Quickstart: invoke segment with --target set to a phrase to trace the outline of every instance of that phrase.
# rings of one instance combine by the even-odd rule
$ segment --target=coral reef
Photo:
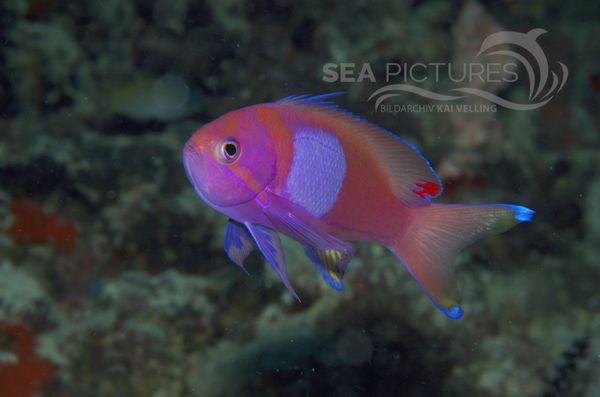
[[[600,238],[600,176],[597,166],[599,149],[600,5],[587,2],[439,1],[338,2],[246,1],[125,1],[5,0],[0,9],[0,251],[0,395],[95,396],[356,396],[423,395],[510,397],[597,396],[600,392],[600,332],[597,249]],[[348,272],[345,292],[334,292],[321,280],[296,243],[284,240],[291,278],[303,302],[296,303],[256,254],[248,259],[249,278],[230,263],[221,249],[225,219],[202,204],[187,182],[180,162],[181,145],[198,126],[236,107],[295,94],[347,90],[340,104],[416,143],[449,182],[444,199],[449,202],[519,202],[537,210],[535,222],[479,244],[458,256],[457,269],[466,315],[460,322],[451,322],[438,313],[394,257],[383,248],[361,242]],[[322,66],[328,62],[370,62],[379,76],[384,62],[466,62],[474,57],[484,36],[499,29],[527,31],[537,26],[549,30],[543,41],[549,57],[567,62],[570,74],[565,90],[540,110],[469,114],[443,113],[386,114],[373,112],[368,93],[386,82],[329,84],[322,80]],[[526,98],[526,85],[485,85],[487,89],[513,99]],[[31,380],[27,390],[10,389],[16,376]],[[426,103],[423,99],[406,94],[397,103]]]
[[[448,115],[452,130],[453,141],[449,149],[439,167],[440,176],[448,183],[454,183],[462,178],[475,176],[483,163],[494,164],[501,155],[500,147],[502,142],[503,130],[501,123],[492,112],[468,113],[453,112]],[[474,1],[466,1],[453,28],[452,35],[454,45],[452,65],[456,69],[468,64],[481,61],[478,55],[480,45],[487,36],[495,32],[506,30],[491,17],[480,4]],[[465,83],[464,87],[482,89],[494,94],[501,90],[507,83],[498,83],[508,77],[505,68],[498,67],[500,73],[491,81],[474,80]],[[486,63],[481,67],[488,67],[492,64],[506,65],[510,58],[499,56],[485,58]],[[478,97],[470,97],[465,100],[470,105],[475,106],[487,104],[485,99]]]
[[[9,347],[14,354],[14,360],[7,362],[3,362],[0,366],[0,383],[3,395],[7,397],[16,397],[29,396],[43,388],[44,385],[51,380],[54,375],[56,370],[54,366],[48,361],[37,357],[35,352],[36,344],[36,339],[32,332],[25,326],[18,324],[4,324],[0,323],[0,335],[7,336],[15,338],[14,342]]]

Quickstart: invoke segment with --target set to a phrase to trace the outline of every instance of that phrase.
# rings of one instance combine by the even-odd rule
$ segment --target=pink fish
[[[535,212],[525,207],[506,204],[475,205],[433,204],[429,201],[439,196],[443,190],[441,181],[428,162],[413,145],[381,128],[324,101],[335,94],[288,97],[276,102],[253,105],[226,114],[196,131],[184,146],[183,161],[187,175],[199,196],[211,207],[229,217],[224,246],[229,258],[243,269],[243,260],[257,247],[291,293],[299,298],[290,283],[278,231],[303,244],[306,254],[328,283],[336,289],[343,290],[342,278],[354,253],[350,241],[363,240],[384,245],[395,254],[437,307],[451,319],[460,319],[463,314],[454,277],[453,259],[460,250],[483,237],[506,231],[521,221],[530,221]]]

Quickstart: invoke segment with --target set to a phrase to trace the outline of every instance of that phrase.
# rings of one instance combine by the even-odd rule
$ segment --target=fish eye
[[[240,152],[238,142],[231,138],[227,138],[221,143],[219,151],[219,157],[222,161],[227,162],[232,162],[238,157]]]

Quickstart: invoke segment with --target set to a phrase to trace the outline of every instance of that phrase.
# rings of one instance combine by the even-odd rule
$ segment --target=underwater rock
[[[23,318],[42,318],[47,316],[48,305],[51,305],[45,292],[35,277],[25,270],[16,268],[9,262],[4,259],[0,261],[0,322],[5,323],[14,323]]]
[[[452,128],[452,139],[450,147],[439,167],[440,176],[445,180],[454,181],[459,181],[466,176],[472,176],[477,175],[483,163],[495,163],[501,155],[503,128],[494,112],[465,113],[461,112],[450,112],[449,118]],[[464,68],[473,64],[488,69],[492,65],[494,70],[498,67],[498,72],[493,79],[483,80],[475,79],[468,81],[461,82],[461,87],[480,89],[495,94],[508,84],[504,81],[509,76],[504,66],[512,59],[506,56],[490,56],[479,54],[480,45],[486,37],[493,33],[506,30],[503,26],[496,22],[480,3],[471,0],[464,2],[452,31],[453,52],[452,63],[454,76],[466,76]],[[489,104],[485,99],[474,96],[470,96],[462,100],[464,104],[479,106]],[[510,46],[506,45],[504,50],[510,50]]]
[[[179,395],[184,393],[186,380],[189,375],[186,368],[187,355],[215,336],[219,290],[226,290],[225,286],[197,277],[179,274],[171,271],[153,277],[142,273],[127,273],[117,279],[100,281],[88,303],[75,312],[65,313],[58,328],[44,334],[41,341],[42,349],[52,361],[61,364],[60,378],[69,394],[76,395],[109,395],[113,393],[124,393],[132,396],[163,395]]]
[[[36,354],[37,341],[34,334],[28,327],[21,324],[8,324],[0,322],[0,337],[9,337],[14,338],[9,347],[14,354],[15,358],[14,362],[0,362],[0,384],[2,388],[3,397],[25,397],[33,395],[44,389],[44,387],[54,376],[56,372],[56,368],[49,362],[40,358]]]

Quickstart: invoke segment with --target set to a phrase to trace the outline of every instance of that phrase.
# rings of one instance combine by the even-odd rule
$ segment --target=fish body
[[[334,93],[313,97],[288,97],[276,102],[249,106],[226,114],[196,131],[184,146],[183,160],[187,175],[200,197],[211,207],[229,217],[224,247],[230,258],[243,269],[243,261],[255,247],[259,249],[293,295],[298,297],[289,281],[278,231],[303,244],[306,254],[328,283],[336,289],[343,290],[343,277],[353,254],[351,241],[361,240],[381,244],[389,248],[405,266],[437,307],[451,319],[462,318],[452,264],[454,256],[467,245],[485,236],[502,232],[522,221],[530,220],[534,212],[526,207],[504,204],[482,205],[447,205],[430,203],[444,191],[441,181],[428,162],[414,146],[385,130],[324,101]]]

